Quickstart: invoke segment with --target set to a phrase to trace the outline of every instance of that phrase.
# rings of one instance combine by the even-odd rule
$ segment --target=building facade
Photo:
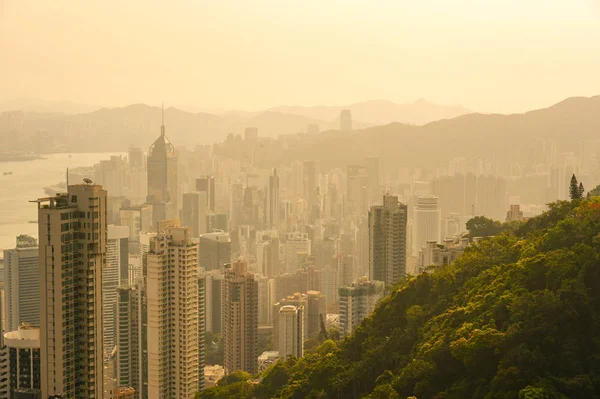
[[[239,369],[253,374],[257,373],[258,341],[258,285],[252,273],[248,272],[246,262],[238,260],[225,269],[225,277],[223,283],[222,319],[223,325],[224,351],[224,368],[226,376]]]
[[[369,214],[369,280],[383,281],[387,284],[393,284],[406,274],[406,257],[407,253],[406,242],[407,212],[407,206],[399,202],[396,196],[385,195],[383,198],[383,205],[371,207]]]
[[[150,243],[150,250],[147,257],[147,319],[148,375],[148,399],[190,399],[194,397],[200,386],[198,379],[199,374],[198,321],[198,274],[197,263],[198,245],[192,240],[190,228],[180,227],[178,220],[165,221],[163,226],[159,223],[157,235]]]
[[[103,321],[102,270],[106,263],[107,230],[106,209],[107,192],[97,184],[68,185],[67,193],[37,200],[38,209],[41,313],[40,322],[40,339],[42,380],[41,384],[42,396],[61,395],[62,399],[101,399],[103,394]]]

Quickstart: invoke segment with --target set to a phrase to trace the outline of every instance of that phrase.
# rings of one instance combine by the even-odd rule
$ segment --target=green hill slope
[[[494,398],[505,399],[600,398],[600,338],[598,321],[600,313],[600,198],[582,201],[553,203],[550,211],[521,225],[516,232],[487,239],[470,247],[460,259],[448,267],[401,282],[352,336],[337,345],[330,340],[301,359],[291,359],[270,368],[257,383],[247,380],[205,391],[199,398],[239,397],[258,398],[396,398]]]

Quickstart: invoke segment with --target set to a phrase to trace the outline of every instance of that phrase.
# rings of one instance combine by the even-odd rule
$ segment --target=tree
[[[578,190],[579,192],[579,197],[581,200],[584,196],[585,191],[582,181],[581,183],[580,181]]]
[[[483,216],[477,216],[467,221],[466,226],[467,230],[469,231],[470,237],[488,237],[493,236],[499,234],[502,230],[502,226],[500,222],[487,218]]]
[[[593,189],[589,191],[588,192],[588,196],[600,196],[600,184]]]
[[[574,173],[571,179],[569,191],[571,200],[577,200],[581,199],[583,194],[580,190],[584,187],[579,185],[576,177]]]

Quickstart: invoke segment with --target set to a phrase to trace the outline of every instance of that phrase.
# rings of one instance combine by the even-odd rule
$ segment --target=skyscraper
[[[340,130],[344,132],[348,132],[352,130],[352,121],[351,110],[347,109],[345,109],[340,112]]]
[[[4,282],[5,304],[5,331],[16,331],[23,321],[34,326],[40,326],[40,288],[39,255],[37,241],[29,236],[18,236],[17,241],[17,248],[4,251]]]
[[[198,245],[192,240],[190,228],[180,227],[177,219],[158,224],[157,236],[151,240],[147,261],[147,309],[148,325],[147,329],[148,355],[148,399],[192,399],[199,388],[199,365],[198,276],[197,263]]]
[[[221,270],[225,264],[231,263],[232,245],[230,235],[229,233],[221,232],[213,232],[215,233],[202,234],[199,239],[199,266],[203,268],[206,271],[217,270]]]
[[[258,342],[258,285],[253,274],[248,272],[246,261],[239,260],[225,268],[225,277],[223,283],[223,302],[222,313],[224,345],[224,369],[226,375],[238,370],[246,371],[252,374],[257,373]]]
[[[279,341],[278,349],[280,358],[285,359],[290,356],[298,357],[302,357],[303,352],[304,334],[304,315],[303,317],[304,308],[291,305],[280,306],[278,318],[279,317],[278,327],[279,331],[278,337]]]
[[[117,301],[117,288],[121,285],[128,284],[129,277],[128,246],[129,228],[125,226],[108,225],[107,245],[106,254],[106,264],[102,272],[103,298],[103,322],[104,330],[103,334],[105,355],[109,353],[114,349],[115,343],[115,309]]]
[[[107,229],[106,212],[107,192],[97,184],[68,185],[67,193],[37,200],[38,209],[41,312],[40,323],[40,337],[42,381],[42,398],[60,394],[63,399],[100,399],[103,394],[103,331],[102,314],[103,306],[102,283],[102,269],[106,262]]]
[[[196,191],[201,192],[205,192],[208,204],[208,208],[211,212],[215,212],[216,192],[216,180],[214,176],[204,176],[196,179]]]
[[[196,191],[197,192],[184,193],[182,197],[182,222],[183,226],[190,227],[193,237],[198,237],[202,234],[207,233],[207,219],[208,203],[207,192]]]
[[[141,292],[137,286],[124,286],[117,289],[116,317],[115,327],[116,331],[117,363],[116,378],[118,386],[126,386],[134,388],[136,392],[140,392],[140,371],[142,367],[140,348],[140,323],[141,319],[140,298]]]
[[[417,254],[421,248],[421,247],[426,245],[428,241],[435,241],[439,243],[441,242],[441,211],[438,205],[438,197],[432,195],[418,196],[415,211],[415,222],[413,226],[414,231],[413,248],[413,254]]]
[[[177,159],[174,147],[165,135],[164,115],[163,111],[163,122],[161,126],[161,134],[150,147],[147,160],[147,181],[148,185],[147,196],[147,201],[153,205],[153,223],[163,220],[175,218],[178,210],[177,201]]]
[[[387,284],[393,284],[406,274],[406,256],[407,252],[406,243],[407,206],[399,202],[396,196],[385,195],[383,198],[383,205],[371,207],[369,214],[369,280],[383,281]]]
[[[269,177],[269,186],[267,194],[267,221],[267,226],[273,228],[277,228],[279,223],[279,177],[277,173],[277,169],[274,169],[273,175]]]

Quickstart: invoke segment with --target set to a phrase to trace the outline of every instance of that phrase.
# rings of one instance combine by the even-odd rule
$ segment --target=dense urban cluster
[[[432,169],[381,166],[379,157],[366,155],[362,162],[339,167],[326,167],[314,160],[273,162],[273,151],[305,145],[286,135],[276,140],[260,137],[258,129],[247,127],[243,136],[230,134],[223,143],[191,149],[178,148],[169,140],[163,120],[159,136],[146,151],[135,147],[91,167],[67,169],[64,181],[45,187],[47,196],[30,201],[38,210],[38,238],[18,235],[16,248],[4,251],[3,331],[0,361],[0,398],[192,398],[204,390],[208,398],[220,390],[222,397],[246,395],[226,391],[246,387],[262,398],[273,394],[274,372],[287,368],[285,380],[310,378],[306,366],[327,353],[353,358],[358,338],[342,341],[357,331],[368,341],[365,331],[379,319],[370,316],[385,296],[394,292],[398,283],[430,280],[406,280],[406,276],[433,275],[443,266],[450,265],[484,237],[514,233],[521,222],[541,211],[546,198],[581,200],[585,193],[574,174],[579,171],[590,182],[597,167],[594,156],[579,160],[572,154],[558,154],[553,140],[543,141],[544,163],[531,166],[538,175],[498,176],[493,160],[454,158],[444,167]],[[334,394],[348,395],[351,389],[367,393],[376,386],[366,376],[352,389],[347,380]],[[339,134],[352,133],[352,114],[347,109],[341,112]],[[542,198],[532,198],[529,186],[538,184],[545,189]],[[414,388],[410,380],[397,382],[407,392]],[[423,309],[409,308],[415,319],[421,320]],[[310,124],[308,136],[319,134],[319,125]],[[419,388],[427,397],[438,388]],[[289,370],[302,368],[303,378]],[[378,382],[377,389],[389,389]]]

